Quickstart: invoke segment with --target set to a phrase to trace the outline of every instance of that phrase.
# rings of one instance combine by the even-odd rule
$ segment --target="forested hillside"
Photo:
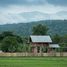
[[[48,34],[52,34],[50,35],[55,34],[59,34],[64,35],[62,34],[67,34],[67,20],[43,20],[41,21],[37,21],[28,23],[24,23],[12,24],[0,25],[0,33],[4,31],[11,31],[19,35],[23,35],[27,36],[32,34],[32,27],[35,25],[39,24],[43,24],[47,25],[47,26],[49,29]]]

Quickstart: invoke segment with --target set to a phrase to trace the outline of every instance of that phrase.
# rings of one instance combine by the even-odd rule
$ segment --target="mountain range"
[[[53,14],[43,13],[43,12],[33,11],[33,12],[22,12],[17,14],[11,14],[11,13],[9,13],[5,15],[0,14],[1,17],[0,17],[0,24],[5,24],[8,23],[9,24],[10,23],[10,24],[13,24],[13,23],[20,23],[21,21],[22,23],[28,23],[28,22],[32,22],[32,21],[40,21],[40,20],[64,20],[64,19],[67,20],[67,11],[60,11],[60,12],[57,12]],[[3,18],[3,19],[2,18]],[[1,19],[2,19],[2,20]]]
[[[27,12],[21,13],[19,15],[23,17],[23,22],[29,22],[33,21],[46,20],[62,20],[67,19],[67,11],[62,11],[52,14],[44,13],[40,12],[35,11],[31,12]]]
[[[67,20],[43,20],[39,21],[35,21],[27,23],[21,23],[23,22],[16,24],[10,24],[0,25],[0,33],[6,31],[11,31],[15,33],[16,34],[23,36],[27,36],[32,34],[32,30],[33,26],[40,24],[46,25],[49,29],[48,34],[52,35],[57,34],[58,34],[62,35],[67,34]]]

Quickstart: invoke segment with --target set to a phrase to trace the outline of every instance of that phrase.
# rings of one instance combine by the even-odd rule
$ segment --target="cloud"
[[[41,5],[46,3],[46,0],[0,0],[0,6],[4,6],[15,5]]]
[[[55,14],[58,12],[62,11],[67,9],[67,8],[61,7],[60,7],[56,6],[58,7],[48,4],[44,5],[40,5],[36,6],[37,5],[33,6],[24,6],[12,5],[8,7],[3,8],[5,7],[0,7],[0,24],[13,23],[26,22],[28,21],[26,20],[29,20],[24,17],[22,17],[24,16],[19,14],[24,13],[28,12],[26,13],[30,12],[29,13],[31,12],[35,12],[36,14],[35,18],[39,19],[40,18],[41,19],[45,17],[46,18],[44,15],[43,17],[40,13],[40,17],[39,14],[38,16],[36,12],[40,12],[41,13],[50,15]],[[55,18],[60,18],[58,16],[54,15],[54,16],[51,17]],[[32,17],[34,16],[33,14]],[[31,18],[30,15],[29,17]],[[32,19],[31,21],[33,21]],[[28,15],[29,15],[30,14],[28,14]]]
[[[56,6],[67,6],[67,0],[48,0],[46,1],[50,4],[52,4]]]
[[[27,20],[21,16],[17,14],[12,14],[0,13],[0,24],[7,24],[8,23],[9,24],[21,22],[25,22]]]
[[[27,19],[20,15],[19,14],[27,12],[34,12],[34,11],[48,14],[50,15],[55,14],[58,12],[63,11],[67,11],[67,5],[66,7],[67,0],[0,0],[0,24],[11,23],[25,22],[27,21]],[[53,15],[52,18],[58,18],[56,19],[61,18],[61,16],[55,15]],[[43,18],[45,16],[34,16],[39,19],[39,18]],[[31,18],[30,15],[29,17]]]
[[[4,6],[15,5],[45,5],[47,3],[52,4],[58,6],[67,6],[67,0],[0,0],[0,6]]]

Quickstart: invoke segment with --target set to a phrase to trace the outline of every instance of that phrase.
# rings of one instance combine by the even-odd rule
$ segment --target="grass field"
[[[0,57],[0,67],[67,67],[67,57]]]

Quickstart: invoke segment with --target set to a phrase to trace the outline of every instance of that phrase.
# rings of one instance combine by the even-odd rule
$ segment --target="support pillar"
[[[34,52],[36,55],[37,51],[37,47],[38,46],[34,47]]]

